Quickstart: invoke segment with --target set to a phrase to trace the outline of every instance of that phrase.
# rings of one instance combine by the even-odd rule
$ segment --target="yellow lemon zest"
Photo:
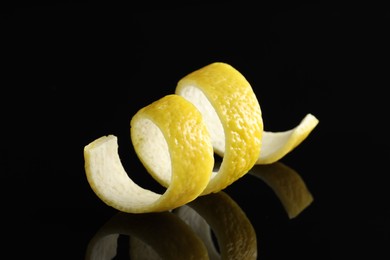
[[[246,174],[257,164],[269,164],[278,160],[291,151],[304,140],[320,121],[309,113],[296,128],[287,131],[276,133],[264,131],[261,109],[256,96],[250,84],[242,74],[230,65],[222,62],[215,62],[190,73],[179,80],[174,93],[164,97],[139,110],[131,119],[131,139],[137,155],[150,175],[166,188],[163,195],[141,187],[130,178],[120,161],[116,136],[110,135],[99,138],[84,147],[85,169],[88,182],[99,198],[107,204],[121,211],[132,213],[156,212],[170,210],[186,204],[199,196],[219,192]],[[214,171],[214,153],[222,157],[221,167]]]
[[[213,151],[209,136],[200,113],[193,105],[180,96],[174,95],[168,95],[143,108],[135,114],[131,121],[131,135],[136,152],[151,174],[159,176],[163,179],[170,178],[170,185],[162,195],[147,189],[145,189],[133,182],[123,167],[118,154],[117,138],[112,135],[99,138],[86,146],[84,150],[86,175],[90,185],[99,198],[107,204],[123,212],[139,213],[165,211],[183,205],[196,198],[204,189],[208,183],[214,164]]]

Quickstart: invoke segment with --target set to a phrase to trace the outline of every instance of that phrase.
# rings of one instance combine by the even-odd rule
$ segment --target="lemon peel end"
[[[318,125],[319,121],[317,117],[310,113],[308,113],[301,121],[297,126],[292,129],[280,132],[276,132],[264,131],[263,134],[261,150],[260,155],[257,160],[255,164],[270,164],[275,162],[279,160],[289,153],[299,145],[307,138],[314,128]]]

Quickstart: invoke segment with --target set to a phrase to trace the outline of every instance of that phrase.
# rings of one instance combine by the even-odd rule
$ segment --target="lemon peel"
[[[263,134],[261,153],[259,157],[256,162],[256,164],[270,164],[276,162],[290,152],[299,145],[302,141],[306,139],[307,137],[317,125],[319,121],[315,116],[309,113],[305,116],[297,126],[292,129],[280,132],[276,132],[264,131]]]
[[[208,183],[214,164],[213,151],[208,133],[200,113],[192,104],[181,97],[176,95],[168,95],[139,110],[131,120],[131,135],[135,150],[149,172],[163,178],[170,178],[170,185],[162,195],[150,190],[145,189],[133,182],[123,167],[118,154],[117,137],[112,135],[99,138],[88,145],[84,149],[86,175],[91,187],[100,199],[109,205],[121,211],[137,213],[164,211],[183,205],[196,198],[204,189]]]
[[[195,71],[182,78],[178,83],[175,93],[182,96],[194,104],[201,112],[204,118],[205,123],[210,133],[213,146],[215,152],[223,155],[223,159],[219,171],[214,173],[208,185],[202,195],[220,191],[248,172],[254,165],[260,153],[263,125],[260,106],[253,89],[243,75],[231,66],[220,62],[216,62]]]
[[[261,109],[256,96],[250,84],[242,74],[230,65],[222,62],[215,62],[190,73],[179,80],[174,93],[166,96],[139,110],[131,120],[131,138],[137,155],[148,172],[157,181],[167,189],[162,195],[141,187],[132,181],[122,165],[117,151],[118,147],[116,136],[112,135],[99,138],[84,147],[85,169],[88,182],[99,198],[107,204],[121,211],[132,213],[141,213],[171,210],[187,203],[200,196],[219,192],[246,174],[256,165],[273,163],[289,153],[305,139],[320,121],[310,113],[293,129],[282,132],[270,132],[264,131]],[[214,153],[222,157],[221,167],[213,172]]]

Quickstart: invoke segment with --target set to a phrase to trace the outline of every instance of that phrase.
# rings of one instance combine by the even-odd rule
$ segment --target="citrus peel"
[[[182,78],[178,83],[175,93],[185,98],[194,104],[201,112],[204,118],[205,123],[210,134],[214,151],[218,154],[223,154],[223,159],[219,171],[214,173],[202,195],[220,191],[248,172],[254,165],[260,153],[263,125],[260,106],[258,101],[249,83],[244,76],[231,66],[224,63],[214,63],[195,71]]]
[[[132,213],[141,213],[171,210],[192,201],[199,196],[219,192],[247,173],[255,164],[267,164],[277,161],[291,151],[305,139],[318,123],[318,119],[309,113],[296,128],[284,132],[276,133],[264,131],[260,105],[251,86],[242,74],[230,65],[222,62],[215,62],[188,74],[179,81],[174,94],[168,95],[139,110],[131,120],[131,138],[137,155],[151,176],[167,189],[162,195],[144,188],[133,182],[123,167],[120,161],[116,136],[112,135],[101,137],[84,147],[85,169],[88,181],[98,197],[107,204],[121,211]],[[221,167],[213,173],[214,153],[222,157]]]
[[[305,116],[297,126],[292,129],[284,131],[279,132],[263,131],[262,147],[262,151],[259,157],[255,163],[259,165],[266,164],[270,164],[275,162],[282,158],[291,151],[299,145],[302,141],[306,139],[311,132],[317,125],[319,121],[315,116],[309,113]]]
[[[85,147],[84,151],[86,163],[85,167],[88,180],[95,193],[107,204],[121,211],[135,213],[165,211],[182,205],[196,198],[204,189],[208,183],[214,164],[213,151],[208,133],[200,113],[192,104],[181,97],[176,95],[168,95],[139,110],[133,117],[131,121],[131,136],[135,150],[140,159],[152,176],[157,176],[161,179],[170,179],[170,185],[162,195],[137,185],[128,175],[119,160],[117,138],[112,135],[99,138]]]

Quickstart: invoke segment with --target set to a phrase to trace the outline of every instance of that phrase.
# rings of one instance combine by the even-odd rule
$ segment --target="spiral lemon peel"
[[[140,109],[131,120],[131,139],[137,155],[150,175],[167,189],[161,194],[140,186],[133,181],[122,166],[118,153],[117,137],[113,135],[100,137],[84,147],[85,170],[88,182],[95,193],[106,204],[123,212],[134,213],[160,212],[170,210],[186,204],[201,196],[221,191],[246,174],[257,164],[269,164],[278,160],[290,152],[306,138],[319,122],[315,115],[309,114],[293,129],[283,132],[264,132],[260,105],[251,86],[242,74],[230,65],[222,62],[216,62],[192,72],[179,80],[174,94],[170,94]],[[222,157],[221,167],[214,171],[214,153]]]
[[[166,211],[184,204],[196,198],[204,189],[208,183],[214,164],[213,151],[208,133],[200,113],[192,104],[181,97],[176,95],[168,95],[138,111],[131,120],[131,136],[135,150],[140,159],[152,176],[165,180],[169,178],[170,184],[162,195],[143,188],[131,180],[119,160],[117,138],[112,135],[100,138],[85,147],[86,172],[90,185],[97,195],[107,204],[121,211],[134,213]]]

